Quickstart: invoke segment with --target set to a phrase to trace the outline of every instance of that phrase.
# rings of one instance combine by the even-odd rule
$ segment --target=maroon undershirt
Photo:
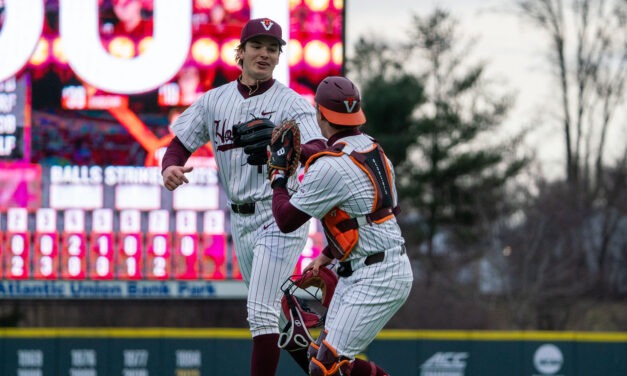
[[[266,81],[258,83],[258,86],[249,86],[241,82],[241,75],[237,82],[237,88],[241,95],[246,99],[258,95],[262,94],[268,90],[274,85],[275,79],[272,78]]]
[[[182,143],[176,135],[170,142],[162,159],[162,173],[167,167],[172,166],[184,166],[186,162],[192,153],[186,149],[186,148]]]

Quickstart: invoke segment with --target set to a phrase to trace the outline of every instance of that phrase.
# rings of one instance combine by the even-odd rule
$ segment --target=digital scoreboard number
[[[90,236],[89,267],[89,278],[95,280],[112,280],[114,277],[114,267],[115,247],[113,227],[113,210],[106,208],[95,210],[92,215],[92,230]]]
[[[59,279],[59,236],[57,230],[57,214],[56,210],[49,208],[39,208],[36,213],[36,230],[34,236],[33,263],[33,275],[34,279],[51,280]]]
[[[28,211],[24,208],[10,208],[7,212],[7,231],[5,236],[4,257],[5,279],[18,280],[28,279],[31,273],[30,264],[30,233],[28,229]]]
[[[141,232],[141,215],[140,210],[130,209],[121,211],[119,215],[120,231],[118,241],[117,278],[124,280],[138,280],[142,279],[143,275],[142,271],[144,258],[142,257],[143,247],[143,236]]]
[[[87,258],[86,245],[85,222],[85,214],[84,210],[78,209],[72,209],[64,211],[64,230],[62,234],[61,269],[61,275],[63,279],[76,280],[82,280],[86,279],[87,273]]]
[[[197,228],[197,212],[190,210],[181,210],[176,213],[176,227],[174,245],[174,278],[180,280],[194,280],[199,278],[199,269],[198,244],[199,242]]]
[[[169,227],[170,217],[169,211],[165,210],[155,210],[149,212],[148,223],[148,232],[146,238],[146,275],[149,280],[168,280],[171,276],[171,245],[172,241]]]
[[[226,279],[227,243],[225,228],[225,215],[223,211],[217,210],[205,211],[203,216],[202,251],[201,273],[203,279],[216,280]]]

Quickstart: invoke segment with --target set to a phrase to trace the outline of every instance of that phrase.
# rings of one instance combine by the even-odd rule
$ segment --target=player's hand
[[[317,277],[320,267],[324,267],[329,264],[330,264],[333,259],[328,257],[322,253],[320,253],[313,261],[306,266],[302,273],[304,273],[303,274],[309,270],[313,270],[313,274]]]
[[[172,191],[184,183],[189,183],[188,179],[186,178],[184,174],[192,171],[194,167],[170,166],[164,170],[162,174],[164,185],[168,190]]]

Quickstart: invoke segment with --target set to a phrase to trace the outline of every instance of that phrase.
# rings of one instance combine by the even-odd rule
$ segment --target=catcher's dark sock
[[[251,376],[275,376],[278,365],[280,354],[280,349],[277,344],[279,336],[279,334],[266,334],[253,337],[253,346],[251,364]]]
[[[309,361],[307,355],[307,348],[306,348],[294,351],[287,351],[290,355],[298,365],[302,368],[305,373],[305,374],[309,375]]]
[[[361,359],[355,359],[353,363],[351,372],[351,376],[387,376],[388,374],[373,362],[369,362]]]

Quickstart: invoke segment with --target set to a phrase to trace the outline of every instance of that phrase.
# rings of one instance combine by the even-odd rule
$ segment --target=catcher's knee
[[[317,352],[316,357],[310,360],[309,368],[310,376],[350,376],[352,367],[350,360],[342,357],[339,357],[336,350],[323,339]]]

